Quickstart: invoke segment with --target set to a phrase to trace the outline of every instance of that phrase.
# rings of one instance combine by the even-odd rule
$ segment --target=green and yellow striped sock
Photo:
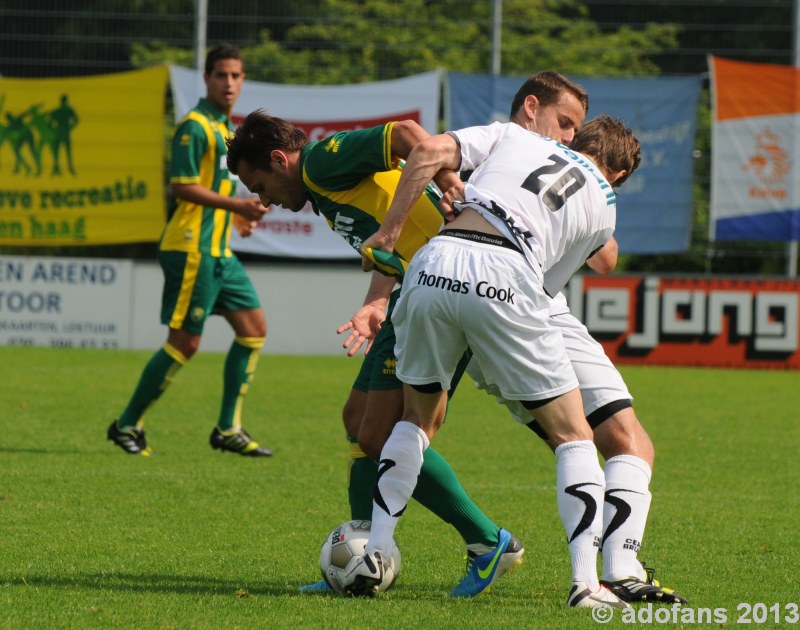
[[[412,497],[442,520],[453,525],[467,544],[483,544],[494,548],[498,543],[498,533],[500,528],[474,503],[463,487],[449,463],[435,449],[428,447],[424,453],[424,458],[417,485]]]
[[[348,495],[352,520],[372,520],[372,506],[375,483],[377,478],[378,464],[367,457],[360,448],[355,437],[347,436],[350,443],[352,460],[350,465]]]
[[[118,427],[122,429],[143,425],[143,416],[146,411],[161,395],[172,382],[177,372],[188,360],[182,353],[166,342],[151,358],[145,367],[135,390],[127,406],[119,418]]]
[[[226,357],[223,380],[223,394],[220,413],[217,425],[218,429],[224,434],[229,434],[239,431],[241,427],[241,417],[243,401],[252,382],[262,347],[265,341],[265,337],[236,337],[233,342]]]

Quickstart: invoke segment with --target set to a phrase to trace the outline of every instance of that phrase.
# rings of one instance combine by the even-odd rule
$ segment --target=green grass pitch
[[[276,452],[271,460],[254,460],[212,451],[207,442],[218,411],[223,355],[198,353],[151,412],[145,429],[156,454],[150,458],[128,456],[105,440],[106,427],[125,403],[150,353],[3,347],[0,358],[0,628],[493,628],[595,628],[590,612],[565,608],[570,573],[568,554],[555,503],[553,456],[528,430],[517,425],[493,401],[465,381],[452,403],[450,415],[434,444],[453,465],[473,497],[494,520],[517,535],[526,545],[526,563],[498,582],[492,593],[469,601],[452,601],[446,596],[463,571],[463,547],[455,531],[412,503],[396,533],[404,568],[394,589],[381,598],[366,601],[297,593],[297,587],[318,579],[317,556],[325,534],[349,515],[345,488],[349,458],[339,413],[360,361],[343,357],[263,356],[244,411],[244,427]],[[636,399],[635,407],[657,448],[649,523],[640,557],[658,569],[657,577],[690,598],[692,608],[724,608],[733,627],[744,604],[786,607],[800,602],[798,586],[800,495],[798,373],[792,372],[627,367],[622,371]],[[618,617],[606,627],[624,627]]]

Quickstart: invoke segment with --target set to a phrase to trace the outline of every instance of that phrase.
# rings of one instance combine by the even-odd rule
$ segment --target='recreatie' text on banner
[[[582,275],[573,277],[566,291],[571,310],[603,346],[609,358],[615,363],[626,364],[748,368],[800,369],[800,281],[775,279],[697,278],[650,276],[609,276]]]
[[[158,241],[165,222],[164,173],[164,113],[168,70],[165,66],[107,75],[52,79],[28,79],[0,78],[0,244],[14,246],[68,246]]]
[[[712,83],[712,159],[710,236],[712,240],[747,240],[800,241],[800,69],[792,66],[741,62],[710,56],[709,61]]]

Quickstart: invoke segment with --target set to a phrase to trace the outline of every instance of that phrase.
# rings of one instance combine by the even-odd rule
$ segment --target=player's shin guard
[[[637,557],[643,536],[651,500],[649,489],[651,470],[647,462],[635,456],[629,455],[619,455],[607,460],[605,468],[605,481],[606,485],[604,511],[604,531],[601,549],[603,566],[602,578],[608,582],[633,577],[646,580],[645,572]]]
[[[256,367],[265,338],[261,337],[236,337],[233,342],[226,357],[224,369],[222,402],[217,427],[225,435],[238,431],[241,426],[241,415],[244,398],[253,379]]]
[[[143,370],[136,388],[127,406],[118,420],[119,429],[130,428],[140,425],[143,414],[161,395],[172,382],[175,375],[188,360],[182,353],[166,342],[151,358]]]
[[[416,485],[423,459],[423,454],[429,443],[427,436],[419,427],[407,421],[400,421],[395,426],[383,448],[379,465],[374,497],[371,535],[366,548],[367,554],[377,550],[385,557],[391,557],[393,550],[393,537],[397,522],[407,506]]]
[[[605,485],[603,473],[599,463],[596,449],[592,441],[574,441],[565,443],[556,448],[555,453],[557,460],[557,493],[558,511],[565,529],[572,563],[572,582],[584,582],[593,592],[599,588],[596,564],[602,529],[603,501]]]

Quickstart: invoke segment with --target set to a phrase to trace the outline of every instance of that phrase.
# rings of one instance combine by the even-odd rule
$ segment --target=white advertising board
[[[128,346],[130,313],[132,262],[127,260],[29,257],[25,256],[0,256],[0,345],[18,345],[64,347],[124,348]]]

